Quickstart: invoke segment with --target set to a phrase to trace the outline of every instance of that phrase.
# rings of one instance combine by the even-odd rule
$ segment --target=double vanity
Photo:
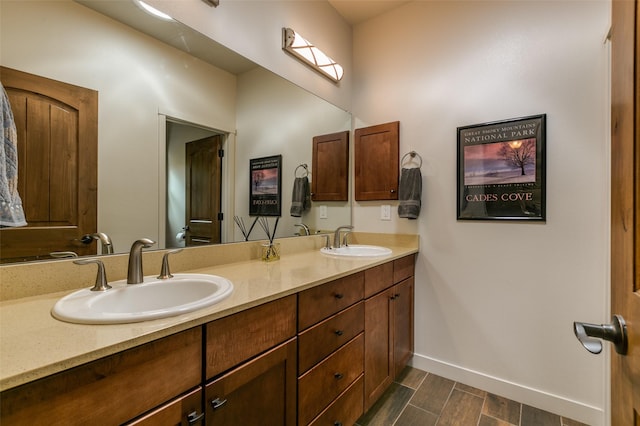
[[[231,284],[213,304],[173,316],[137,322],[105,324],[82,324],[55,319],[52,314],[55,304],[74,293],[82,297],[95,280],[95,268],[75,265],[70,261],[40,263],[0,267],[3,300],[0,304],[0,424],[220,424],[351,425],[378,399],[413,354],[413,289],[414,259],[418,249],[418,236],[354,233],[350,235],[353,254],[321,253],[325,241],[322,235],[282,239],[280,261],[261,262],[259,241],[188,249],[171,257],[175,277],[163,282],[150,281],[150,286],[187,283],[213,276]],[[103,257],[110,283],[124,278],[127,255]],[[144,252],[145,277],[158,275],[163,252]],[[119,291],[118,284],[103,294]],[[371,253],[383,247],[389,251]]]

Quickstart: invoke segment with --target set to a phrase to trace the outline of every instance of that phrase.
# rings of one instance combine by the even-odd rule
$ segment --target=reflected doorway
[[[176,248],[195,245],[221,243],[221,219],[217,214],[221,212],[222,170],[222,147],[225,136],[222,132],[204,128],[195,124],[167,119],[166,124],[166,221],[165,248]]]

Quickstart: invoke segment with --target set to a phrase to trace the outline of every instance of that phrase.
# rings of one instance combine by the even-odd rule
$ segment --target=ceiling
[[[411,0],[327,0],[350,25],[355,25],[382,14],[390,10],[409,2]]]
[[[256,64],[236,54],[230,50],[197,32],[176,22],[167,22],[159,20],[144,12],[130,0],[73,0],[138,30],[216,66],[235,74],[245,72],[257,66]],[[327,0],[350,25],[355,25],[409,2],[411,0]]]

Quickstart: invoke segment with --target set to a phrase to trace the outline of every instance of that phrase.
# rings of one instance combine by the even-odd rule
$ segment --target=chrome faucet
[[[300,227],[304,230],[304,234],[305,236],[309,236],[310,234],[310,230],[308,226],[306,224],[302,223],[298,223],[298,224],[293,225],[299,227]]]
[[[137,284],[143,282],[142,251],[142,248],[147,248],[152,246],[156,242],[147,238],[144,238],[133,242],[130,252],[128,265],[127,284]]]
[[[340,248],[340,231],[344,229],[348,229],[349,230],[353,229],[353,226],[340,226],[335,230],[334,235],[334,239],[333,248]]]

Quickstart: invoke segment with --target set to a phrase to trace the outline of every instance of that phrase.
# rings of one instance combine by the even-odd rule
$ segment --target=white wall
[[[159,240],[159,210],[164,208],[159,199],[160,153],[165,149],[159,147],[159,112],[207,127],[233,132],[235,128],[236,77],[155,40],[71,1],[1,1],[0,63],[5,66],[99,91],[99,115],[98,148],[100,161],[98,173],[98,230],[111,236],[117,252],[127,251],[134,240],[143,237]]]
[[[610,3],[606,1],[414,1],[354,28],[354,85],[353,110],[357,127],[400,120],[400,155],[415,149],[423,158],[423,208],[417,221],[395,218],[390,222],[380,222],[380,203],[355,203],[354,224],[358,231],[420,233],[421,243],[416,272],[416,366],[527,403],[594,425],[606,424],[606,389],[608,381],[606,357],[590,355],[579,344],[572,333],[572,321],[608,322],[608,46],[603,42],[608,31]],[[547,223],[456,221],[456,127],[543,113],[547,114]]]
[[[175,19],[187,25],[271,71],[348,111],[351,107],[351,90],[354,78],[351,63],[352,59],[351,28],[327,1],[252,0],[234,1],[221,1],[219,7],[214,8],[207,5],[200,0],[150,0],[146,2],[168,13]],[[282,50],[282,27],[291,27],[317,46],[333,59],[342,65],[345,71],[344,78],[337,84],[317,74]]]

